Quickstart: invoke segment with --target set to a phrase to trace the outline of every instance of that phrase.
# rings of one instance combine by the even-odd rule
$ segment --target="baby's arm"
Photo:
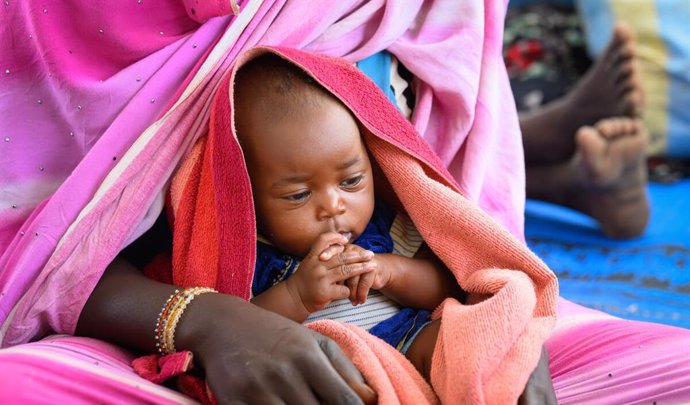
[[[301,324],[310,314],[299,300],[293,298],[287,286],[287,280],[278,283],[261,294],[254,297],[251,302],[260,307],[288,318]]]
[[[372,288],[377,288],[384,294],[404,306],[434,310],[445,298],[452,297],[462,299],[463,293],[454,277],[451,273],[426,245],[423,245],[413,259],[395,254],[377,254],[376,259],[378,266],[377,272],[382,274],[381,280],[375,280]]]
[[[285,281],[279,283],[254,298],[252,302],[261,307],[301,323],[312,313],[322,309],[332,301],[338,299],[347,298],[351,295],[349,288],[343,284],[344,280],[374,271],[376,263],[372,260],[374,256],[372,252],[366,250],[350,251],[346,252],[340,249],[327,260],[320,259],[321,253],[327,250],[335,252],[336,250],[328,248],[334,245],[343,245],[348,242],[343,236],[337,233],[328,233],[320,236],[309,253],[301,262],[297,271]]]

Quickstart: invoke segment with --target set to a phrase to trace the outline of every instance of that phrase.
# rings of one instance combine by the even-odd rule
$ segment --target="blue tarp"
[[[657,322],[690,328],[690,180],[686,179],[674,184],[649,184],[652,211],[649,227],[642,237],[625,241],[613,241],[602,235],[592,219],[569,209],[535,201],[528,201],[526,211],[526,235],[529,246],[554,270],[559,277],[561,295],[577,303],[625,318]]]

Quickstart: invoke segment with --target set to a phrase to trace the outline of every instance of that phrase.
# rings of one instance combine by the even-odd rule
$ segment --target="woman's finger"
[[[363,402],[367,404],[375,404],[377,400],[377,394],[365,382],[361,374],[333,341],[319,334],[317,338],[321,349],[319,361],[311,368],[311,372],[307,378],[315,392],[325,403],[334,404],[359,404]],[[333,385],[332,381],[342,381],[342,385]],[[324,362],[328,362],[328,367],[323,366]],[[324,356],[326,361],[320,361]]]
[[[305,379],[304,374],[295,373],[295,369],[282,367],[284,368],[276,368],[273,377],[281,382],[279,395],[283,403],[290,405],[318,405],[319,402],[314,392]],[[276,374],[281,374],[278,376],[274,375]]]

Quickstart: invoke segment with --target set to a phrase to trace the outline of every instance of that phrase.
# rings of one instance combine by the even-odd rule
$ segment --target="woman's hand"
[[[231,296],[216,294],[206,294],[198,297],[185,314],[186,321],[179,326],[177,340],[180,346],[192,350],[206,374],[207,381],[216,398],[221,403],[239,401],[244,403],[343,404],[376,403],[376,394],[364,382],[360,374],[333,341],[294,322]]]
[[[219,294],[204,294],[199,296],[188,306],[178,326],[175,340],[177,349],[189,349],[194,353],[198,364],[205,370],[207,380],[214,395],[220,403],[230,403],[347,404],[376,403],[376,395],[365,383],[358,371],[331,340],[281,316],[271,313],[235,297]],[[175,287],[150,280],[128,263],[118,259],[111,264],[87,302],[79,318],[77,334],[101,339],[145,352],[155,351],[154,325],[160,309]]]
[[[337,233],[327,233],[321,235],[308,254],[301,262],[296,272],[285,282],[288,290],[296,303],[301,304],[309,314],[322,309],[332,301],[350,297],[351,290],[344,284],[345,280],[376,271],[376,262],[372,260],[374,256],[373,252],[361,248],[344,250],[345,237]]]
[[[549,363],[548,354],[545,348],[542,348],[541,356],[538,364],[536,368],[531,374],[526,386],[518,401],[518,405],[556,405],[557,401],[549,369]]]

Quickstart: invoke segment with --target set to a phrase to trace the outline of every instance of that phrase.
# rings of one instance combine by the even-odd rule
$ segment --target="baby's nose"
[[[340,196],[338,192],[333,191],[327,193],[324,197],[323,203],[322,216],[326,218],[335,217],[333,216],[341,215],[345,213],[345,205],[343,200]]]

